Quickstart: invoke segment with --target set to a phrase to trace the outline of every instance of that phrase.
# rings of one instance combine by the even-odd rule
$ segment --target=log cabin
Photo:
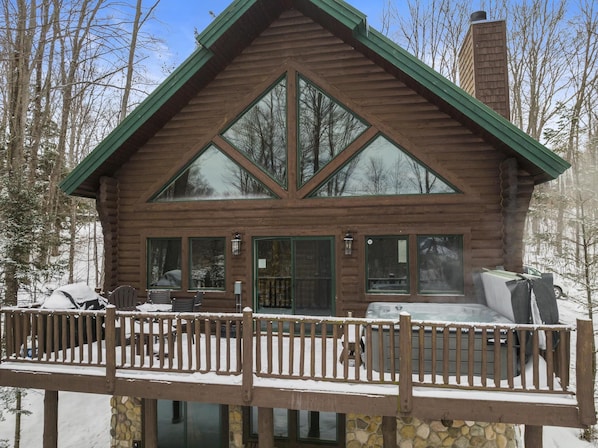
[[[570,164],[509,122],[505,23],[474,15],[460,55],[461,89],[372,28],[363,14],[340,0],[236,0],[197,37],[197,49],[63,180],[62,187],[67,194],[94,199],[104,233],[104,292],[129,284],[143,296],[163,289],[179,300],[202,295],[201,313],[147,315],[147,319],[168,324],[138,328],[134,341],[127,331],[140,321],[138,312],[108,309],[104,312],[78,312],[79,323],[66,312],[4,309],[8,349],[0,368],[0,384],[46,389],[44,448],[57,446],[56,422],[58,390],[113,394],[112,447],[401,446],[404,441],[427,446],[516,446],[518,425],[524,425],[528,446],[541,446],[542,425],[585,427],[595,423],[592,374],[587,371],[591,328],[584,320],[576,326],[528,326],[505,322],[439,324],[388,311],[401,305],[461,306],[480,302],[474,274],[490,267],[522,272],[524,222],[535,185],[558,178]],[[569,382],[569,352],[576,339],[577,389]],[[430,342],[436,370],[429,370],[416,355]],[[541,332],[548,334],[548,347],[538,344]],[[467,334],[482,334],[480,348]],[[410,326],[400,339],[391,336]],[[498,340],[507,350],[493,350]],[[521,350],[527,338],[532,351]]]

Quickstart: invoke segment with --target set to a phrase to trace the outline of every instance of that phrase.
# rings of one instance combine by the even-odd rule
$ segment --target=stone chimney
[[[506,24],[505,20],[497,21],[486,21],[486,11],[479,11],[471,14],[471,24],[459,55],[459,74],[461,87],[467,92],[487,105],[506,118],[510,120],[506,33]]]

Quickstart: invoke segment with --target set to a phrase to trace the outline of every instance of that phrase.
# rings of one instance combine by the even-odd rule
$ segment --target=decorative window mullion
[[[298,119],[299,115],[298,98],[298,73],[291,67],[287,73],[287,161],[288,193],[290,198],[297,198],[299,161],[298,158]]]

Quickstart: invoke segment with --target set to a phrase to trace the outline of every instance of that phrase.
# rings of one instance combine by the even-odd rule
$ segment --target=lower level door
[[[227,423],[228,407],[223,405],[206,403],[163,400],[158,400],[157,414],[158,420],[158,448],[192,448],[196,447],[209,448],[220,448],[228,445],[227,434],[228,430]]]
[[[328,237],[316,238],[299,238],[285,237],[283,238],[260,238],[255,240],[255,265],[257,308],[257,312],[270,313],[312,315],[334,315],[333,296],[334,292],[333,277],[333,239]]]

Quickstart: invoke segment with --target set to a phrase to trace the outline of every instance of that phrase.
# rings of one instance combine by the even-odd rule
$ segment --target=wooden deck
[[[250,309],[238,314],[121,312],[110,307],[104,311],[53,311],[37,309],[5,308],[1,310],[5,324],[6,348],[0,367],[0,384],[8,386],[206,402],[276,408],[315,410],[345,413],[354,412],[385,416],[410,415],[432,419],[461,419],[525,424],[581,427],[595,423],[591,375],[591,326],[588,321],[578,320],[576,328],[563,325],[546,326],[448,323],[416,321],[405,315],[396,320],[253,314]],[[571,339],[576,340],[575,380],[570,382]]]

